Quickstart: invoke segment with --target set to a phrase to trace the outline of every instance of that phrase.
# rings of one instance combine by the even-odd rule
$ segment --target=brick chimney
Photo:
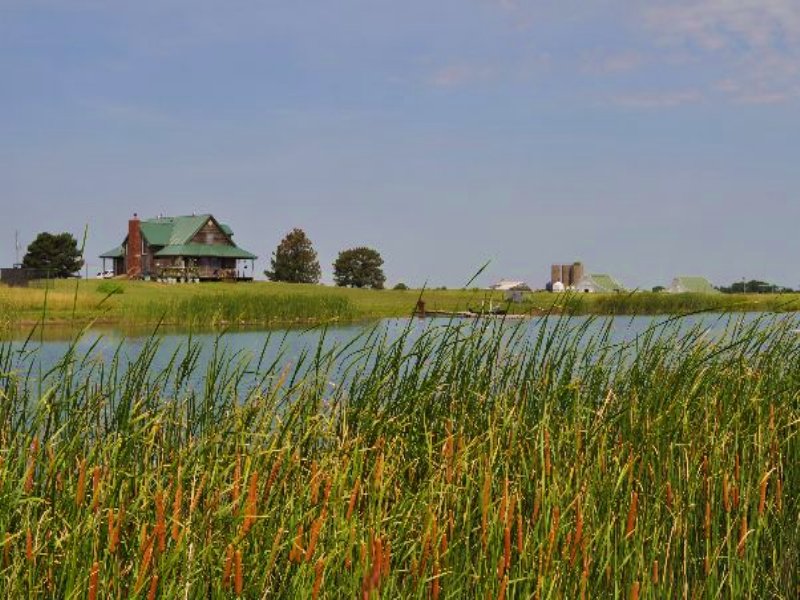
[[[127,275],[131,278],[136,278],[141,276],[142,272],[142,241],[140,225],[140,220],[135,212],[133,218],[129,220],[128,227],[128,235],[126,259],[126,267]]]

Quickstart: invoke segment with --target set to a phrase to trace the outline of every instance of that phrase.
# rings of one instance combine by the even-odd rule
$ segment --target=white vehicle
[[[113,270],[104,270],[106,271],[99,272],[96,274],[96,278],[99,279],[108,279],[112,278],[116,275],[115,274]]]

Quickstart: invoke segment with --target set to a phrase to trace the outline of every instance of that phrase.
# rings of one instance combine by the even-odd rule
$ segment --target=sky
[[[338,250],[367,244],[381,251],[389,284],[461,287],[487,262],[477,284],[517,278],[541,288],[549,278],[549,264],[582,261],[589,272],[613,274],[631,289],[665,285],[676,275],[705,275],[718,285],[753,278],[800,288],[800,2],[793,0],[300,0],[285,3],[266,0],[0,0],[0,265],[14,263],[16,231],[24,248],[40,231],[87,233],[86,254],[91,272],[100,270],[98,254],[119,244],[134,211],[142,217],[210,212],[234,229],[236,243],[260,256],[255,268],[261,274],[280,239],[293,227],[302,227],[316,245],[326,282]]]

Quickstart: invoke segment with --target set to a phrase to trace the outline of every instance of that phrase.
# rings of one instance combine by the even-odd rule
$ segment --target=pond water
[[[91,329],[79,335],[54,327],[31,333],[17,332],[0,343],[7,353],[11,351],[11,369],[19,373],[44,374],[57,364],[72,348],[79,364],[108,364],[116,354],[123,369],[145,350],[153,353],[151,369],[157,371],[167,366],[172,359],[194,349],[199,374],[215,357],[223,356],[256,371],[263,365],[295,363],[306,356],[347,347],[349,354],[380,340],[390,344],[405,333],[409,344],[423,335],[458,326],[467,333],[480,327],[491,333],[498,328],[525,341],[534,341],[543,328],[556,327],[555,318],[481,322],[433,318],[429,319],[388,319],[375,322],[288,329],[208,331],[154,331],[125,332],[115,329]],[[608,328],[607,344],[624,344],[648,333],[659,335],[666,331],[701,328],[707,336],[719,336],[747,326],[767,327],[771,324],[786,322],[800,333],[800,313],[769,315],[762,313],[718,314],[707,313],[677,318],[667,316],[609,317],[570,317],[562,324],[577,332],[582,331],[586,339]]]

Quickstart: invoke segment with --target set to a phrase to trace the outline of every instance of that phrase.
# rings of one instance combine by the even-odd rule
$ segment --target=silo
[[[584,276],[584,268],[583,263],[577,262],[572,265],[572,271],[573,285],[577,285]]]
[[[563,284],[562,273],[562,269],[561,265],[555,265],[555,264],[551,266],[551,283],[562,282]]]
[[[562,268],[562,277],[563,277],[562,281],[566,287],[572,286],[574,282],[573,280],[572,265],[562,265],[561,270]]]

